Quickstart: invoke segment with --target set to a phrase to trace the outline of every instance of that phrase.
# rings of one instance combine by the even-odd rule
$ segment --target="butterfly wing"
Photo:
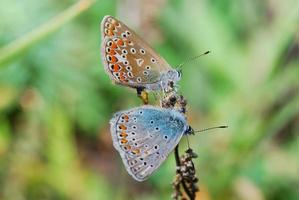
[[[148,85],[153,84],[159,84],[161,74],[173,69],[169,65],[163,58],[159,55],[144,41],[133,31],[124,24],[111,16],[106,16],[102,21],[101,27],[102,31],[102,59],[104,63],[106,72],[108,73],[111,79],[120,84],[136,88],[139,87],[149,88]]]
[[[178,143],[180,140],[187,127],[185,117],[180,113],[174,110],[157,108],[150,106],[144,106],[116,113],[110,122],[111,128],[111,132],[114,146],[118,151],[129,174],[138,181],[143,181],[147,179],[161,164]]]

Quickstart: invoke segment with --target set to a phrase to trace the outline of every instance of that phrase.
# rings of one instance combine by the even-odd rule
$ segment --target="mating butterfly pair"
[[[146,105],[128,110],[117,112],[110,121],[111,131],[114,146],[120,154],[127,171],[135,180],[142,181],[146,179],[157,169],[179,142],[183,134],[189,134],[193,131],[186,121],[186,117],[180,112],[174,109],[160,108]],[[179,81],[181,76],[180,72],[174,69],[145,42],[135,33],[124,24],[118,20],[110,16],[105,16],[102,21],[101,27],[102,31],[102,58],[106,72],[112,80],[117,84],[137,89],[137,93],[140,97],[144,90],[149,91],[159,91],[170,92],[174,90],[175,84]],[[147,94],[142,100],[147,104]]]

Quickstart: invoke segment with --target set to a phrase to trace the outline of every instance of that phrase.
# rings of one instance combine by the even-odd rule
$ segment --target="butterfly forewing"
[[[134,108],[130,110],[117,113],[110,121],[111,127],[111,132],[114,146],[119,152],[126,168],[129,174],[135,179],[139,181],[142,181],[148,178],[161,164],[178,143],[183,134],[186,129],[186,124],[185,117],[180,113],[174,110],[158,108],[151,106],[141,106],[143,107]]]
[[[168,63],[160,56],[144,41],[135,33],[124,24],[111,16],[105,16],[101,24],[103,38],[102,47],[102,58],[105,65],[105,68],[111,79],[118,83],[132,87],[146,87],[147,84],[157,83],[160,79],[161,74],[166,72],[171,69]]]

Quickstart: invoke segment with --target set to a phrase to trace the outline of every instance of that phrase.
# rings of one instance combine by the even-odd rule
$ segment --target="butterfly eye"
[[[127,34],[126,33],[122,33],[121,36],[125,38],[127,37]]]
[[[151,62],[154,63],[156,63],[156,60],[153,58],[151,58]]]
[[[156,127],[155,130],[158,131],[160,130],[159,127]]]
[[[178,70],[177,73],[178,78],[180,78],[182,75],[182,70]]]
[[[143,49],[141,49],[139,50],[141,54],[145,54],[145,50]]]
[[[131,66],[127,66],[126,68],[129,72],[130,70],[131,72],[132,68]]]
[[[193,128],[190,126],[188,126],[187,131],[186,129],[185,134],[193,134],[194,132]]]
[[[130,64],[127,62],[129,61],[127,61],[122,62],[126,65]]]
[[[132,129],[136,130],[137,128],[138,127],[134,125],[133,124]]]
[[[149,122],[152,124],[155,122],[152,120]]]
[[[148,75],[148,72],[147,71],[143,71],[144,76],[145,75]]]
[[[146,66],[146,69],[149,70],[152,68],[150,66]]]
[[[168,136],[166,135],[164,135],[164,139],[167,140],[168,138]]]
[[[123,49],[122,52],[124,54],[128,54],[128,51],[125,49]]]
[[[171,81],[169,82],[169,86],[173,88],[174,87],[174,83],[175,82]]]

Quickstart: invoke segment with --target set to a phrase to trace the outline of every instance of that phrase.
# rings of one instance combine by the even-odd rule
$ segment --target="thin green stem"
[[[14,41],[0,49],[0,68],[5,63],[9,62],[12,59],[28,49],[35,44],[46,38],[49,35],[55,32],[65,24],[89,8],[95,1],[93,0],[79,0],[78,2],[68,8],[64,11],[53,18],[39,27],[28,33],[24,36]]]

